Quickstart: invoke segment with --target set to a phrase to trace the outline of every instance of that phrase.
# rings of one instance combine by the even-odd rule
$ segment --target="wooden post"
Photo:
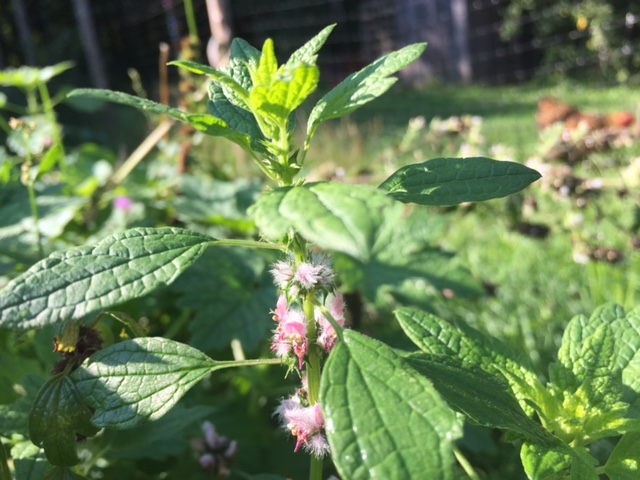
[[[232,38],[232,32],[229,23],[230,14],[228,4],[226,0],[206,0],[211,34],[207,47],[207,58],[211,66],[216,68],[228,64],[230,46]]]

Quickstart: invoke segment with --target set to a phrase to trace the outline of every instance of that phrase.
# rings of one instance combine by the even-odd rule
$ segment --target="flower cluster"
[[[206,420],[202,425],[202,430],[205,437],[192,440],[192,447],[200,454],[199,461],[203,469],[215,476],[224,477],[228,477],[231,472],[229,466],[235,459],[237,448],[237,440],[230,441],[225,437],[218,435],[213,424]]]
[[[272,340],[271,350],[278,356],[300,372],[304,382],[306,378],[304,370],[305,359],[312,347],[318,351],[317,345],[328,353],[334,348],[338,337],[333,324],[343,326],[345,322],[345,308],[343,296],[335,289],[335,274],[328,258],[323,255],[312,255],[308,260],[296,262],[294,258],[276,262],[271,271],[274,281],[280,292],[276,307],[271,313],[277,325]],[[305,384],[294,396],[282,401],[276,412],[282,423],[283,427],[297,438],[295,452],[302,448],[319,458],[325,455],[330,451],[324,432],[324,422],[320,404],[307,401],[307,388]]]
[[[325,351],[330,352],[336,341],[336,332],[326,316],[327,311],[339,325],[344,326],[344,313],[345,309],[343,295],[336,292],[334,283],[335,275],[327,257],[323,255],[312,255],[312,262],[301,262],[296,266],[293,259],[276,262],[271,271],[276,285],[281,292],[276,305],[276,309],[271,312],[277,324],[274,334],[271,350],[278,356],[284,360],[288,359],[293,354],[298,360],[298,367],[302,371],[304,358],[307,353],[310,341],[315,341],[322,346]],[[316,291],[322,294],[329,307],[325,309],[319,306],[314,306],[314,319],[318,326],[312,330],[319,332],[314,340],[308,338],[308,329],[307,319],[299,304],[300,294],[312,292]]]

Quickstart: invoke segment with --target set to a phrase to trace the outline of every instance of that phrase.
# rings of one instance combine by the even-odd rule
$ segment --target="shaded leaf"
[[[43,386],[36,397],[29,416],[29,430],[31,441],[44,449],[48,461],[53,465],[70,466],[77,464],[79,460],[76,451],[76,433],[92,437],[98,430],[90,423],[92,413],[84,403],[83,399],[73,382],[64,374],[60,374],[47,381]]]
[[[169,457],[183,453],[188,449],[191,435],[191,428],[196,422],[200,422],[206,417],[212,415],[215,411],[214,407],[202,406],[186,407],[179,403],[163,417],[156,421],[144,424],[132,430],[120,430],[109,432],[112,436],[109,440],[111,445],[110,456],[121,459],[125,458],[130,459],[147,458],[161,461]]]
[[[396,199],[406,203],[416,203],[426,205],[454,205],[466,202],[476,202],[508,196],[519,191],[540,178],[540,174],[534,170],[519,163],[504,161],[498,161],[481,157],[471,158],[440,158],[429,160],[423,163],[405,166],[394,173],[379,186]]]
[[[356,479],[373,478],[434,478],[446,480],[452,478],[454,460],[451,443],[461,436],[461,426],[457,418],[440,397],[430,382],[411,368],[391,349],[382,343],[353,331],[344,330],[344,341],[340,341],[332,352],[323,371],[321,385],[321,399],[327,434],[334,462],[342,478]]]
[[[606,464],[604,470],[610,480],[635,480],[640,478],[640,433],[635,432],[625,434],[617,443]]]
[[[0,327],[26,330],[82,317],[88,314],[144,295],[169,284],[198,258],[213,239],[207,236],[181,229],[165,227],[161,228],[137,228],[107,237],[94,246],[83,246],[52,254],[9,283],[0,293]]]
[[[475,422],[484,426],[509,430],[518,434],[537,444],[550,446],[559,443],[541,425],[527,416],[511,393],[507,393],[509,387],[504,378],[489,374],[474,365],[466,364],[454,357],[418,353],[405,357],[405,361],[432,382],[436,389],[444,399]]]
[[[492,375],[505,378],[522,408],[527,414],[531,414],[532,410],[528,402],[533,401],[541,405],[548,401],[548,393],[526,361],[515,356],[508,347],[496,339],[488,337],[462,322],[452,324],[443,320],[432,314],[408,308],[399,308],[394,313],[406,335],[424,352],[434,355],[456,357],[466,364],[476,366]]]
[[[268,334],[273,325],[269,311],[274,308],[277,298],[277,292],[268,270],[268,262],[271,258],[253,250],[224,247],[216,247],[211,249],[172,287],[181,294],[178,305],[192,310],[195,314],[191,323],[192,345],[204,351],[227,348],[233,339],[239,340],[246,351],[255,351]]]
[[[72,374],[71,378],[88,405],[95,409],[92,424],[101,428],[127,429],[149,421],[157,420],[167,413],[189,389],[216,368],[220,368],[220,364],[194,348],[178,342],[158,337],[149,337],[123,341],[97,352],[88,359]]]

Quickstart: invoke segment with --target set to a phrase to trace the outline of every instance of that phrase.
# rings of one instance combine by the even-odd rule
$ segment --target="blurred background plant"
[[[639,6],[634,2],[512,0],[463,2],[466,20],[453,12],[462,2],[267,2],[247,0],[219,4],[219,16],[212,19],[204,1],[194,1],[189,15],[187,1],[91,3],[89,14],[105,77],[91,75],[81,9],[72,17],[61,3],[37,0],[28,11],[26,28],[17,21],[23,1],[0,2],[0,194],[0,286],[51,251],[94,242],[113,232],[136,226],[180,225],[221,238],[253,237],[257,230],[246,212],[265,187],[249,157],[238,147],[174,125],[170,121],[129,108],[64,97],[70,86],[112,86],[196,113],[206,113],[206,83],[165,66],[168,59],[202,59],[206,51],[222,63],[232,31],[256,45],[273,36],[281,59],[324,25],[337,20],[339,24],[319,62],[325,89],[379,54],[417,40],[431,41],[423,60],[386,97],[319,131],[302,173],[306,178],[375,183],[400,166],[433,158],[482,155],[529,164],[544,174],[540,184],[508,199],[451,208],[425,208],[414,218],[426,241],[456,253],[454,266],[471,273],[470,295],[412,280],[391,289],[347,276],[343,286],[355,326],[402,349],[410,347],[388,312],[396,304],[414,302],[448,319],[461,318],[530,357],[543,372],[557,350],[565,323],[576,314],[592,312],[601,302],[614,301],[629,309],[640,303],[640,146],[637,121],[613,139],[585,124],[570,130],[562,120],[540,129],[536,119],[542,98],[555,97],[581,113],[597,116],[623,111],[638,117]],[[106,478],[211,478],[198,460],[209,451],[202,445],[202,422],[212,421],[220,435],[238,441],[235,467],[247,472],[278,471],[297,479],[307,470],[269,414],[279,398],[289,393],[292,383],[269,371],[239,370],[203,382],[164,420],[121,435],[109,434],[81,444],[82,472]],[[228,339],[235,336],[250,344],[249,354],[268,354],[269,319],[250,328],[256,311],[268,311],[276,296],[267,271],[272,255],[230,252],[223,259],[204,256],[182,279],[166,290],[121,306],[122,312],[144,323],[149,333],[194,344],[222,359],[246,354]],[[26,459],[38,458],[25,427],[30,402],[57,359],[48,329],[21,337],[0,331],[0,435],[18,470],[27,468]],[[521,478],[517,448],[484,428],[468,427],[462,446],[489,479]],[[120,323],[107,318],[100,328],[106,343],[125,334]],[[227,301],[228,310],[210,310],[212,299]],[[35,58],[19,43],[29,36]],[[211,328],[210,318],[226,320],[218,330]],[[583,148],[591,139],[598,148]]]

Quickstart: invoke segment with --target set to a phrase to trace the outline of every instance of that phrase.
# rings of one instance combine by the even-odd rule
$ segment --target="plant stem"
[[[458,448],[454,446],[453,449],[454,454],[458,462],[467,474],[471,480],[480,480],[480,478],[476,473],[471,465]]]
[[[189,35],[192,39],[198,40],[197,24],[195,20],[195,16],[194,11],[193,4],[192,0],[184,0],[185,13],[188,27]]]
[[[29,193],[29,198],[32,214],[33,217],[37,243],[38,253],[40,259],[44,258],[41,235],[39,227],[39,215],[36,200],[35,190],[32,182],[30,182],[26,185]]]
[[[7,455],[4,446],[0,441],[0,480],[12,480],[12,476],[8,464],[7,459]]]
[[[309,478],[311,480],[322,480],[323,462],[322,458],[318,458],[313,455],[312,454],[311,459]]]
[[[48,121],[52,124],[53,130],[53,139],[54,143],[59,145],[61,150],[61,154],[59,162],[62,169],[66,168],[66,157],[64,147],[62,141],[62,137],[59,124],[57,122],[52,101],[46,83],[43,82],[39,84],[39,90],[43,108]]]

